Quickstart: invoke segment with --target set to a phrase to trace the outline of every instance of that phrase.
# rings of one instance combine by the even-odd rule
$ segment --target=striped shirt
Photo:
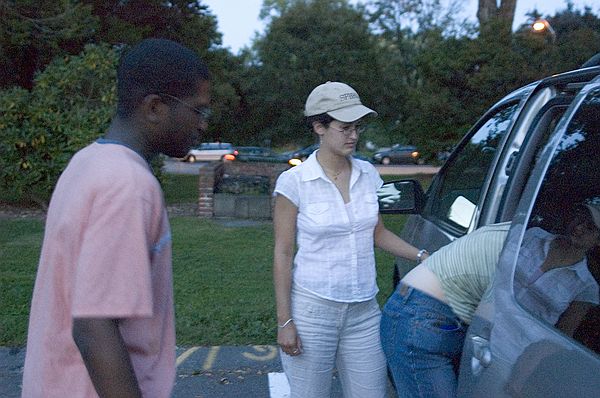
[[[423,264],[437,276],[449,305],[464,323],[470,324],[473,315],[482,297],[493,278],[500,253],[509,230],[511,223],[506,222],[482,227],[448,245],[443,247],[425,260]]]

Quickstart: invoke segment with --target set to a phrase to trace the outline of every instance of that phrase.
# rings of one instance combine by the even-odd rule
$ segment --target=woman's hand
[[[285,354],[292,356],[296,356],[302,354],[302,345],[300,337],[298,335],[295,323],[291,322],[283,328],[278,328],[277,342]]]

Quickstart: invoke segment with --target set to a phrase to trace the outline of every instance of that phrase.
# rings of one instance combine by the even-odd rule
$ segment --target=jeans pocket
[[[443,320],[439,319],[434,319],[431,321],[431,325],[430,327],[435,330],[435,329],[439,329],[442,333],[447,332],[452,332],[460,330],[462,327],[459,323],[454,320],[450,319]]]
[[[462,349],[462,345],[465,333],[463,328],[456,317],[436,316],[441,314],[427,314],[427,317],[421,317],[415,323],[418,330],[418,336],[420,337],[413,342],[416,347],[425,351],[440,353],[444,353],[448,355],[454,355]]]

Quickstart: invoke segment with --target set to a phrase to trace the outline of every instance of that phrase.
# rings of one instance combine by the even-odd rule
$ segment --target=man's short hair
[[[186,47],[173,41],[165,39],[146,39],[125,51],[120,60],[117,72],[117,115],[126,118],[130,117],[145,97],[150,94],[164,93],[181,98],[193,96],[197,91],[199,82],[211,79],[207,67],[193,51]]]

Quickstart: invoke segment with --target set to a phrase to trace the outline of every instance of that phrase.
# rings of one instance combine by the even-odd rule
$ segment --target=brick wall
[[[202,218],[213,218],[214,196],[214,189],[219,179],[222,178],[224,170],[224,163],[220,162],[210,162],[199,169],[198,196],[198,216]]]
[[[199,189],[198,212],[199,217],[204,218],[211,218],[214,214],[214,191],[215,187],[219,181],[225,174],[233,176],[236,175],[255,175],[268,176],[270,184],[269,189],[269,195],[273,192],[276,180],[279,175],[290,167],[288,164],[280,163],[252,162],[235,162],[212,162],[200,168],[199,175]]]

